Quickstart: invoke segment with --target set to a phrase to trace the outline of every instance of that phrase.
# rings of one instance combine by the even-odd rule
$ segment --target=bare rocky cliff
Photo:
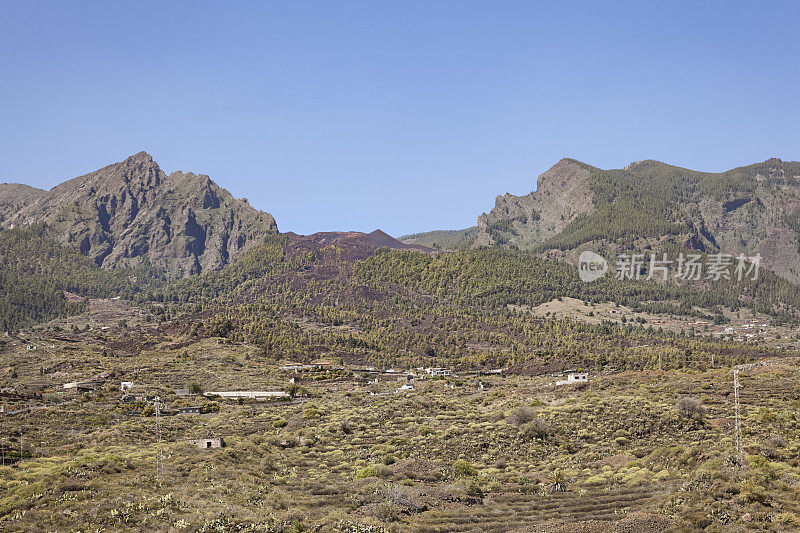
[[[0,227],[4,226],[4,221],[16,215],[19,211],[47,192],[46,191],[23,184],[11,183],[0,183]]]
[[[591,167],[571,159],[563,159],[537,178],[537,189],[524,197],[507,194],[496,197],[495,206],[489,214],[484,213],[478,219],[478,235],[474,246],[482,246],[496,244],[513,244],[524,248],[536,243],[542,242],[558,234],[578,215],[588,213],[594,209],[590,179]]]
[[[104,268],[148,266],[172,279],[220,268],[269,234],[277,232],[276,222],[270,214],[254,209],[245,200],[237,199],[206,176],[180,172],[165,174],[149,154],[140,152],[123,161],[59,184],[48,192],[16,184],[0,184],[0,228],[46,223],[52,238],[72,246]]]

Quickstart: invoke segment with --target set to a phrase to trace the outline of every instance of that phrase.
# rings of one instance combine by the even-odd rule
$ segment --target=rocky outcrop
[[[41,195],[46,194],[45,190],[32,187],[23,184],[11,183],[0,183],[0,227],[4,225],[4,221],[14,216],[27,205],[31,203]]]
[[[22,226],[40,223],[46,224],[52,237],[72,246],[104,268],[149,266],[162,272],[170,279],[220,268],[269,234],[277,232],[277,225],[270,214],[254,209],[244,200],[236,199],[206,176],[180,172],[166,175],[148,153],[141,152],[123,161],[60,184],[47,192],[16,185],[12,195],[11,185],[0,185],[0,227]]]
[[[474,246],[481,246],[497,244],[514,244],[524,248],[542,242],[558,234],[573,220],[578,216],[592,211],[594,207],[590,179],[592,167],[571,159],[563,159],[537,178],[537,189],[524,197],[507,194],[496,197],[495,206],[488,214],[484,213],[478,219],[478,235]]]

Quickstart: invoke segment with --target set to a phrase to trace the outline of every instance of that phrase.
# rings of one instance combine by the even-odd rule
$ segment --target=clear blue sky
[[[166,171],[183,170],[206,173],[224,187],[275,215],[281,230],[305,233],[326,230],[381,228],[394,235],[433,229],[466,227],[491,208],[498,193],[530,193],[538,175],[566,155],[605,168],[620,168],[632,161],[651,158],[696,169],[717,171],[773,157],[800,160],[800,3],[796,2],[597,2],[470,1],[260,2],[64,2],[0,1],[0,181],[19,181],[46,188],[146,149]]]

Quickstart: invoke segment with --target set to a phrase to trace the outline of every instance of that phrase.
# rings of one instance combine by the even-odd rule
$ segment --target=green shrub
[[[690,397],[683,397],[678,400],[676,404],[676,408],[680,416],[681,416],[687,419],[698,420],[702,420],[705,416],[707,412],[707,408],[698,399]]]
[[[601,485],[605,484],[607,481],[606,477],[602,475],[596,475],[588,478],[584,481],[584,485],[590,486],[594,486]]]
[[[459,459],[453,463],[452,469],[455,477],[463,478],[464,477],[472,477],[477,476],[478,472],[470,463],[463,459]]]
[[[361,479],[371,477],[378,477],[379,475],[378,469],[374,466],[371,465],[363,468],[358,471],[355,475],[355,479]]]
[[[795,530],[800,529],[800,517],[793,512],[789,511],[785,511],[780,513],[774,518],[777,523],[784,524],[790,526]]]
[[[541,440],[545,440],[551,436],[552,432],[551,428],[545,421],[540,418],[536,418],[523,426],[521,433],[522,437],[526,440],[532,440],[536,439]]]
[[[536,416],[534,409],[530,407],[519,407],[512,412],[508,419],[509,423],[516,426],[521,426],[530,422],[534,420]]]
[[[310,403],[304,410],[302,416],[306,419],[312,419],[317,418],[321,416],[320,412],[316,406]]]

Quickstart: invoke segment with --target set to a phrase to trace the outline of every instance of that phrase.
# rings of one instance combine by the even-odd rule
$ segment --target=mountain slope
[[[766,266],[790,281],[800,281],[800,163],[774,159],[721,173],[698,172],[653,161],[636,162],[623,169],[604,170],[565,158],[539,177],[537,190],[525,196],[499,195],[491,212],[478,217],[478,234],[475,245],[514,245],[523,249],[569,251],[583,245],[612,250],[643,248],[666,243],[712,253],[717,252],[754,255],[760,253]]]
[[[428,232],[418,233],[408,235],[400,237],[399,240],[405,244],[418,245],[435,248],[450,249],[456,249],[470,246],[474,243],[477,236],[477,225],[463,230],[436,230]]]
[[[320,232],[309,235],[298,235],[292,232],[286,234],[290,240],[317,245],[335,245],[341,248],[366,248],[374,251],[380,248],[386,248],[400,250],[414,250],[426,252],[434,252],[434,248],[413,243],[406,243],[392,237],[381,230],[376,230],[368,234],[354,231],[344,232]]]
[[[544,241],[562,232],[569,223],[580,215],[591,212],[593,207],[592,201],[591,176],[597,169],[570,159],[563,159],[539,178],[536,191],[521,197],[508,194],[497,197],[494,209],[488,214],[482,214],[478,219],[478,234],[475,246],[507,243],[524,244]]]
[[[525,248],[558,235],[573,220],[580,215],[591,212],[593,208],[591,184],[591,176],[597,169],[571,159],[563,159],[539,178],[536,191],[524,196],[504,195],[496,197],[495,206],[489,214],[485,213],[478,217],[477,226],[461,230],[439,230],[400,237],[403,242],[432,246],[434,243],[446,248],[457,248],[465,245],[478,246],[513,244]]]
[[[41,227],[0,230],[0,332],[11,331],[29,324],[82,311],[86,308],[83,300],[68,301],[65,291],[84,297],[106,297],[114,295],[130,295],[133,291],[133,284],[126,272],[102,270],[94,263],[71,248],[42,237]]]
[[[19,211],[42,195],[47,193],[46,191],[22,184],[12,183],[0,183],[0,226],[7,219],[16,215]]]
[[[14,184],[0,185],[0,227],[27,226],[42,223],[48,227],[51,238],[73,247],[104,268],[123,267],[149,267],[169,278],[174,278],[220,268],[268,235],[277,232],[277,225],[270,214],[254,209],[244,200],[236,199],[206,176],[180,172],[166,175],[148,153],[141,152],[123,161],[60,184],[47,192]]]

